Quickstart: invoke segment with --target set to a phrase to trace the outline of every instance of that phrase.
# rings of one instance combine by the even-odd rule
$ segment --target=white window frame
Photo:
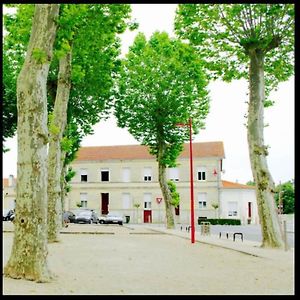
[[[143,179],[145,182],[149,182],[152,181],[152,168],[150,167],[144,167],[143,174]]]
[[[131,202],[131,194],[129,193],[122,193],[122,203],[123,209],[130,209],[132,207]]]
[[[103,182],[109,182],[110,180],[110,170],[107,168],[102,168],[100,171],[100,181]],[[108,180],[102,180],[102,172],[108,172]]]
[[[151,209],[152,198],[152,194],[150,193],[144,193],[144,209],[149,210]]]
[[[82,168],[84,169],[80,169],[80,182],[87,182],[88,180],[88,173],[86,168]],[[82,180],[82,176],[86,176],[86,180]]]
[[[130,173],[131,169],[129,167],[125,167],[123,168],[122,169],[122,181],[125,182],[130,182],[131,172]]]
[[[197,170],[197,180],[200,181],[206,181],[207,177],[207,171],[206,167],[198,167]],[[199,177],[199,173],[200,175],[200,180]],[[205,177],[205,179],[202,178]]]
[[[227,203],[228,211],[228,216],[235,217],[239,216],[238,215],[238,202],[236,201],[230,201]]]
[[[174,181],[179,181],[179,169],[178,167],[174,167],[172,168],[168,168],[168,176],[169,180]]]
[[[87,208],[88,200],[88,193],[80,193],[80,199],[81,207]]]
[[[198,207],[199,209],[203,209],[207,208],[207,193],[205,192],[201,193],[198,193]]]

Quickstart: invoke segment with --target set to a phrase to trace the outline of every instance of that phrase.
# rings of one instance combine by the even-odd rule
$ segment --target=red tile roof
[[[229,181],[222,180],[222,184],[223,188],[228,189],[255,189],[255,186],[251,186],[243,184],[231,182]]]
[[[137,145],[120,145],[116,146],[102,146],[86,147],[82,147],[78,150],[76,161],[89,161],[98,160],[121,159],[153,159],[154,157],[149,154],[147,146]],[[225,158],[223,142],[205,142],[201,143],[193,143],[193,157],[214,157]],[[189,144],[184,144],[184,149],[180,155],[181,158],[189,157]]]

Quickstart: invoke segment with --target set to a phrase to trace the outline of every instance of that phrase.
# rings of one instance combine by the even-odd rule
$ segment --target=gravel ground
[[[294,295],[294,260],[293,253],[276,250],[270,257],[259,257],[204,243],[198,242],[192,245],[189,240],[173,234],[166,234],[167,230],[157,231],[141,226],[95,225],[87,225],[72,224],[64,230],[65,234],[61,234],[61,243],[49,244],[48,264],[50,269],[56,276],[51,283],[39,283],[23,280],[17,280],[3,277],[3,295],[184,295]],[[10,254],[13,238],[13,232],[3,232],[3,267],[6,263]],[[79,229],[84,233],[75,234]],[[90,232],[99,234],[88,234]]]

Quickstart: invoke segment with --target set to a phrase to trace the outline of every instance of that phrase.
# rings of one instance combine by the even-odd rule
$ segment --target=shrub
[[[239,219],[209,219],[202,217],[198,217],[198,225],[201,225],[201,222],[205,221],[206,222],[210,222],[211,225],[241,225],[241,220]]]

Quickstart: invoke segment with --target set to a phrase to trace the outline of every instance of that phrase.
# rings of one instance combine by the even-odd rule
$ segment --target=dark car
[[[76,213],[74,223],[89,223],[91,224],[96,223],[97,225],[98,221],[98,217],[97,215],[94,211],[88,210],[83,210]]]
[[[75,217],[76,217],[74,213],[70,211],[65,211],[63,215],[64,222],[67,223],[74,223],[75,219]]]
[[[3,221],[7,221],[15,219],[14,218],[14,211],[11,209],[3,209]]]

